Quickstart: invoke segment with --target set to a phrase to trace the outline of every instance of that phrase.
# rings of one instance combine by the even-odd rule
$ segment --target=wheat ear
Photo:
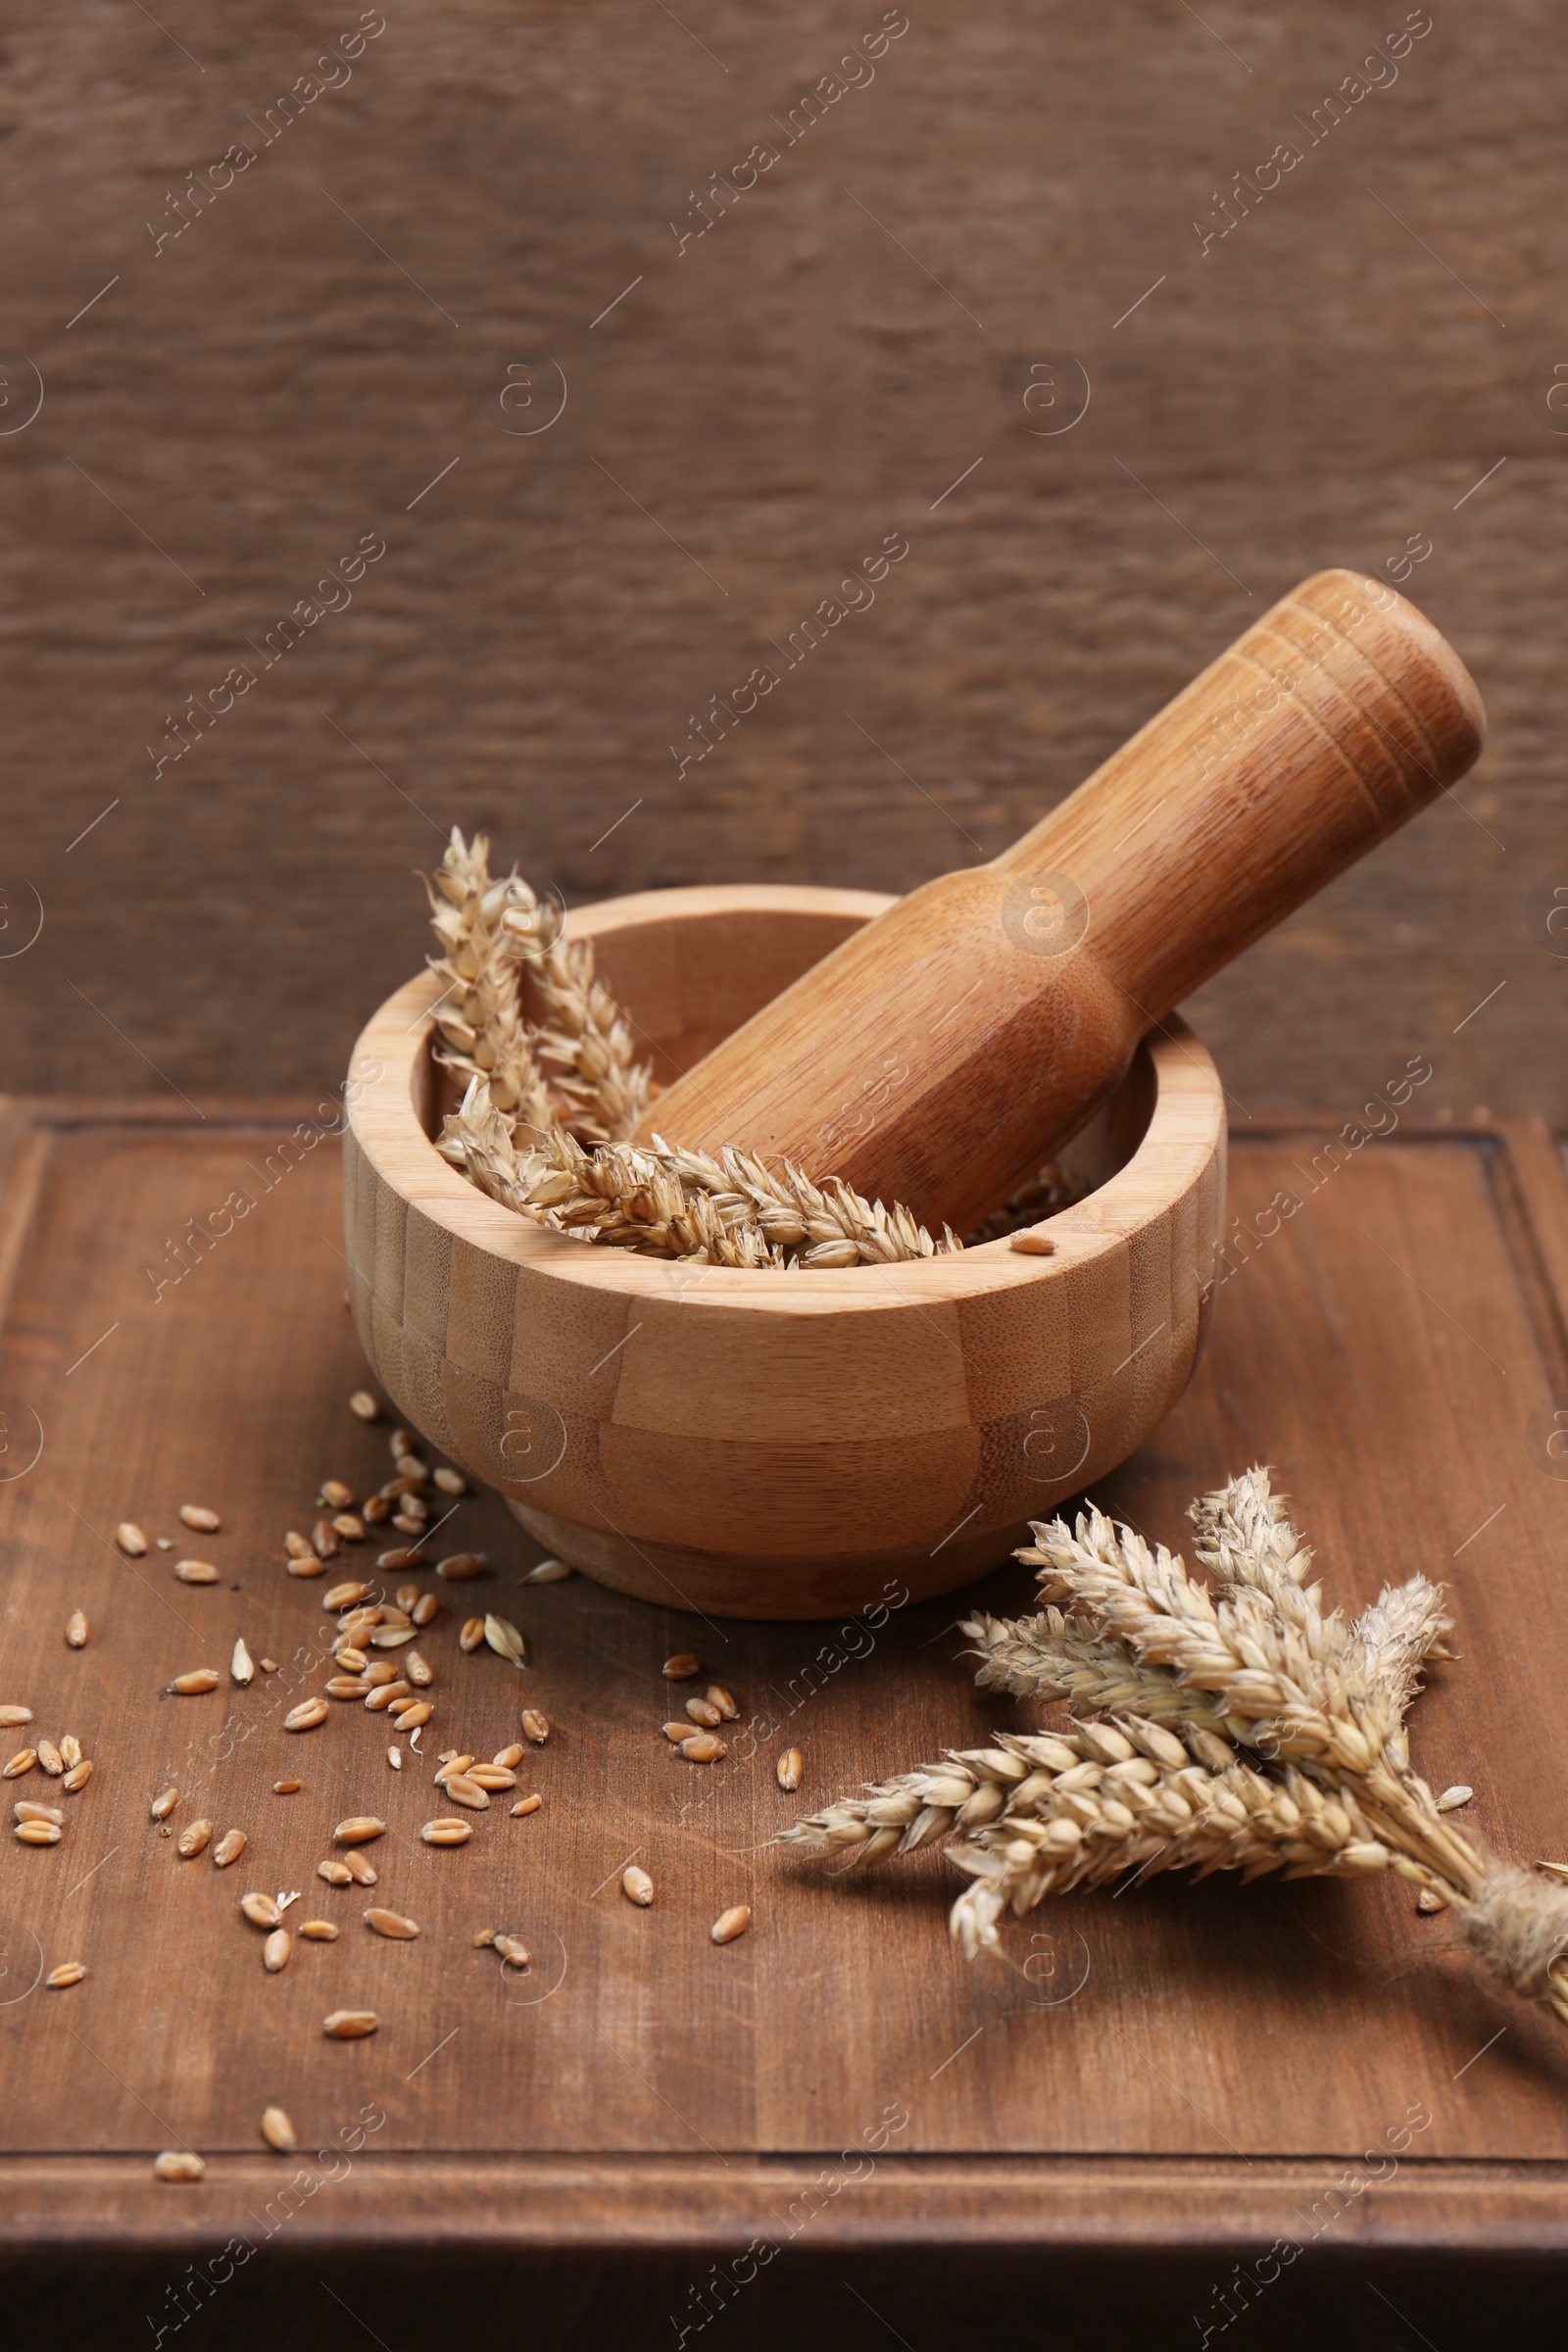
[[[592,943],[564,941],[558,911],[514,871],[501,882],[491,881],[484,836],[467,845],[456,828],[441,866],[426,882],[441,954],[431,964],[449,984],[433,1010],[441,1040],[436,1057],[469,1080],[461,1108],[446,1118],[437,1149],[472,1182],[506,1206],[584,1240],[657,1255],[751,1268],[826,1268],[902,1262],[958,1250],[964,1246],[947,1226],[935,1241],[905,1207],[866,1200],[837,1178],[818,1187],[788,1162],[777,1172],[732,1147],[718,1156],[676,1149],[656,1136],[652,1150],[625,1141],[641,1117],[652,1093],[650,1070],[632,1059],[630,1023],[594,973]],[[518,1012],[515,982],[525,967],[550,1015],[550,1026],[530,1032]]]
[[[1442,1642],[1441,1596],[1421,1579],[1380,1598],[1348,1636],[1317,1612],[1300,1546],[1257,1472],[1199,1505],[1201,1540],[1224,1573],[1226,1596],[1216,1601],[1173,1554],[1095,1512],[1034,1528],[1037,1544],[1017,1555],[1038,1565],[1047,1616],[1022,1629],[979,1619],[983,1680],[1061,1693],[1108,1705],[1118,1671],[1129,1711],[1108,1722],[959,1753],[809,1817],[785,1836],[789,1841],[854,1847],[869,1859],[962,1830],[969,1838],[952,1855],[973,1882],[954,1907],[952,1929],[970,1955],[994,1943],[1003,1910],[1025,1911],[1047,1894],[1119,1874],[1185,1868],[1366,1876],[1390,1870],[1435,1893],[1458,1914],[1463,1937],[1497,1976],[1568,2022],[1568,1892],[1512,1867],[1463,1838],[1408,1764],[1399,1718],[1420,1663]],[[1182,1739],[1152,1712],[1166,1702]],[[1285,1587],[1312,1600],[1305,1618]]]
[[[514,871],[498,882],[490,879],[487,839],[477,834],[469,845],[455,826],[441,864],[425,881],[440,954],[427,960],[446,985],[432,1009],[438,1034],[437,1060],[468,1079],[486,1083],[492,1107],[526,1137],[548,1133],[557,1115],[516,1007],[514,959],[502,919],[511,906],[533,895]]]
[[[535,1047],[564,1104],[564,1122],[584,1143],[601,1144],[629,1140],[646,1108],[652,1093],[652,1067],[634,1060],[631,1023],[596,974],[592,940],[566,941],[558,924],[545,921],[537,905],[532,908],[509,907],[502,920],[509,948],[529,972],[549,1018],[535,1036]]]
[[[718,1160],[706,1154],[613,1144],[587,1151],[567,1132],[556,1128],[527,1151],[518,1152],[480,1082],[474,1082],[460,1111],[447,1117],[438,1148],[485,1191],[511,1208],[578,1239],[672,1258],[696,1257],[734,1266],[822,1268],[854,1263],[886,1263],[942,1253],[961,1246],[948,1228],[938,1243],[902,1210],[887,1211],[840,1186],[818,1189],[790,1167],[776,1174],[743,1153],[727,1150]]]

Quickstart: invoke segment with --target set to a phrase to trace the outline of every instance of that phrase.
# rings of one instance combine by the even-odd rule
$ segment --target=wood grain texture
[[[710,1152],[741,1140],[758,1150],[965,1232],[1071,1139],[1122,1079],[1137,1047],[1191,992],[1470,769],[1482,743],[1485,717],[1472,679],[1430,622],[1383,582],[1331,569],[1301,583],[1224,652],[1058,808],[988,865],[945,876],[888,909],[676,1081],[635,1131],[645,1141],[657,1130]]]
[[[742,1617],[808,1618],[954,1590],[1007,1555],[1036,1518],[1127,1456],[1183,1393],[1203,1341],[1224,1224],[1225,1104],[1211,1061],[1179,1020],[1145,1048],[1074,1163],[1093,1193],[1040,1224],[1054,1254],[1025,1255],[1001,1239],[958,1253],[902,1263],[787,1274],[662,1261],[552,1234],[482,1195],[435,1152],[434,973],[392,997],[361,1035],[351,1064],[344,1237],[357,1325],[370,1360],[399,1412],[509,1499],[514,1513],[552,1551],[638,1598]],[[778,887],[643,894],[572,916],[570,934],[595,941],[597,970],[665,1069],[690,1067],[695,1041],[746,1021],[771,982],[808,966],[826,933],[852,938],[885,902]]]
[[[1310,120],[1388,24],[1344,0],[1280,15],[938,0],[716,227],[676,254],[696,190],[740,161],[883,12],[710,0],[685,30],[646,1],[406,0],[340,87],[266,147],[265,111],[361,12],[306,0],[135,8],[98,0],[9,24],[0,80],[7,335],[46,379],[38,420],[1,443],[0,677],[7,722],[4,879],[43,896],[43,937],[1,970],[4,1073],[14,1085],[211,1094],[330,1087],[364,1019],[418,963],[424,913],[409,870],[439,855],[438,825],[478,822],[572,903],[670,883],[783,880],[901,892],[1015,841],[1294,578],[1332,561],[1396,577],[1461,651],[1485,692],[1494,731],[1476,776],[1204,991],[1190,1014],[1245,1104],[1351,1103],[1413,1050],[1437,1059],[1433,1102],[1568,1111],[1563,967],[1533,925],[1530,891],[1561,871],[1563,453],[1536,371],[1562,342],[1564,58],[1534,7],[1450,12],[1329,132]],[[167,716],[214,689],[368,530],[389,550],[183,760],[152,773]],[[894,530],[911,557],[703,760],[692,729]],[[504,429],[505,367],[544,352],[567,371],[566,415],[538,438]],[[1045,439],[1022,401],[1032,364],[1076,353],[1094,385],[1082,423]],[[146,221],[237,138],[257,161],[156,257]],[[1304,160],[1203,253],[1192,222],[1286,138]]]
[[[2,1696],[81,1737],[97,1767],[56,1850],[0,1845],[9,1995],[0,2005],[0,2226],[16,2309],[70,2313],[93,2278],[156,2310],[169,2278],[240,2232],[259,2256],[203,2322],[230,2341],[324,2278],[399,2352],[399,2316],[510,2278],[564,2328],[631,2290],[630,2342],[660,2341],[710,2265],[763,2232],[784,2248],[769,2285],[734,2317],[734,2343],[776,2343],[852,2280],[898,2328],[984,2278],[1019,2312],[1058,2280],[1065,2329],[1102,2307],[1185,2328],[1234,2263],[1289,2230],[1315,2233],[1268,2326],[1291,2347],[1372,2278],[1436,2344],[1474,2345],[1568,2242],[1566,2056],[1552,2024],[1493,1989],[1398,1886],[1161,1884],[1043,1911],[1007,1932],[1011,1966],[964,1967],[942,1925],[953,1885],[937,1855],[846,1883],[763,1843],[796,1810],[1018,1718],[971,1689],[949,1600],[814,1629],[716,1620],[699,1645],[743,1710],[724,1765],[704,1774],[665,1749],[663,1656],[691,1642],[691,1621],[581,1580],[519,1591],[531,1547],[493,1496],[466,1500],[447,1535],[490,1553],[489,1576],[448,1592],[430,1641],[440,1731],[484,1753],[514,1734],[524,1695],[556,1725],[525,1767],[546,1803],[520,1823],[492,1808],[465,1850],[432,1855],[416,1837],[434,1791],[384,1764],[385,1731],[346,1706],[303,1740],[276,1728],[281,1703],[318,1677],[320,1589],[283,1576],[278,1542],[329,1471],[361,1486],[384,1474],[387,1437],[346,1413],[365,1367],[343,1305],[334,1140],[278,1164],[299,1111],[258,1106],[222,1117],[36,1107],[0,1127],[9,1162],[44,1176],[4,1196],[11,1283],[0,1360],[9,1430],[31,1409],[47,1438],[37,1466],[7,1486]],[[1400,1128],[1327,1157],[1327,1125],[1307,1118],[1241,1136],[1232,1160],[1232,1245],[1208,1350],[1183,1401],[1095,1498],[1176,1544],[1191,1494],[1256,1457],[1276,1464],[1340,1603],[1418,1567],[1451,1585],[1461,1656],[1417,1703],[1412,1748],[1432,1783],[1475,1786],[1466,1825],[1521,1858],[1562,1854],[1568,1789],[1554,1730],[1567,1662],[1560,1590],[1568,1494],[1540,1436],[1568,1388],[1568,1200],[1537,1130]],[[416,1943],[381,1944],[357,1925],[365,1897],[311,1876],[338,1818],[363,1809],[385,1817],[378,1894],[421,1922]],[[166,1534],[185,1498],[222,1511],[218,1588],[181,1588],[157,1550],[131,1564],[106,1539],[126,1512]],[[270,1979],[234,1903],[246,1885],[298,1886],[344,1931]],[[177,1863],[145,1807],[165,1781],[252,1842],[235,1871]],[[1432,2116],[1393,2177],[1329,2213],[1324,2193],[1416,2101]],[[158,1698],[173,1671],[224,1658],[237,1632],[283,1673],[202,1700]],[[290,2109],[318,2185],[290,2216],[255,2132],[268,2100]],[[242,1193],[255,1204],[154,1300],[165,1237]],[[457,1619],[489,1604],[525,1627],[532,1668],[457,1653]],[[530,1984],[510,1988],[471,1932],[505,1919],[542,1954]],[[831,2194],[823,2182],[890,2106],[907,2117],[866,2176]],[[150,2152],[185,2140],[214,2160],[195,2189],[151,2182]],[[318,2031],[327,2007],[368,2000],[383,2014],[375,2038],[334,2046]],[[24,1991],[18,1958],[89,1965],[72,1992]],[[387,2117],[342,2177],[326,2150],[368,2104]],[[634,1913],[614,1884],[633,1852],[657,1881],[655,1908]],[[754,1905],[751,1933],[720,1952],[706,1928],[734,1899]],[[799,1800],[776,1789],[772,1759],[789,1742],[808,1758]],[[1029,1582],[1014,1566],[977,1590],[993,1608],[1018,1607]],[[1291,1192],[1299,1206],[1259,1242],[1257,1209]],[[1476,2304],[1451,2266],[1461,2254],[1494,2281]],[[84,1652],[60,1638],[74,1605],[94,1627]],[[1387,2345],[1361,2310],[1345,2340]]]

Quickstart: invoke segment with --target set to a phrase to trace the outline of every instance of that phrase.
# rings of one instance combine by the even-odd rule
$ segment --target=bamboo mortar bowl
[[[1024,1255],[1002,1239],[951,1256],[895,1265],[778,1274],[657,1260],[554,1235],[480,1195],[433,1150],[450,1081],[431,1055],[436,976],[425,972],[388,1000],[358,1040],[345,1147],[345,1224],[355,1320],[372,1368],[399,1412],[465,1469],[501,1492],[519,1522],[550,1550],[599,1581],[651,1602],[737,1617],[808,1618],[870,1607],[901,1587],[915,1601],[955,1589],[998,1563],[1037,1520],[1121,1461],[1149,1436],[1186,1389],[1204,1338],[1224,1210],[1226,1130],[1222,1090],[1209,1055],[1179,1020],[1142,1048],[1116,1096],[1063,1156],[1099,1189],[1048,1221],[1054,1255]],[[868,893],[754,885],[655,891],[580,909],[569,932],[594,939],[599,972],[635,1021],[662,1082],[671,1078],[891,901]]]

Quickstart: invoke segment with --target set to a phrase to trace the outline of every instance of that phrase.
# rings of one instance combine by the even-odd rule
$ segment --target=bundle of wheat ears
[[[1463,1940],[1512,1988],[1568,2020],[1568,1889],[1500,1859],[1460,1834],[1409,1763],[1404,1718],[1428,1660],[1449,1657],[1442,1590],[1419,1575],[1384,1591],[1352,1623],[1323,1609],[1305,1547],[1259,1466],[1191,1506],[1206,1587],[1189,1575],[1180,1558],[1095,1511],[1033,1528],[1037,1543],[1015,1555],[1038,1568],[1042,1614],[1007,1623],[981,1614],[963,1626],[981,1655],[977,1683],[1014,1695],[1069,1702],[1071,1730],[1001,1737],[990,1748],[957,1752],[812,1814],[783,1834],[784,1841],[876,1859],[959,1833],[947,1853],[970,1881],[951,1911],[951,1929],[968,1956],[1000,1945],[998,1923],[1005,1909],[1022,1916],[1048,1894],[1171,1870],[1371,1878],[1392,1870],[1454,1911]]]
[[[492,881],[484,836],[466,845],[456,827],[441,865],[426,882],[440,953],[428,960],[446,985],[434,1007],[439,1061],[467,1080],[461,1109],[446,1117],[438,1149],[481,1190],[521,1214],[579,1239],[659,1255],[742,1267],[817,1269],[903,1261],[956,1251],[964,1246],[948,1227],[935,1241],[906,1209],[866,1200],[835,1178],[818,1187],[789,1163],[772,1170],[738,1148],[716,1157],[655,1141],[651,1149],[628,1141],[653,1097],[650,1068],[633,1060],[632,1025],[595,974],[592,942],[565,940],[559,911],[515,873]],[[525,970],[546,1019],[530,1026],[519,1006],[519,980]]]

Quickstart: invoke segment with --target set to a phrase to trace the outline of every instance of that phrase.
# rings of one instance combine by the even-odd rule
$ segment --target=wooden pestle
[[[730,1143],[803,1168],[964,1231],[1076,1133],[1122,1076],[1141,1038],[1190,993],[1467,770],[1481,748],[1485,716],[1477,689],[1455,653],[1423,614],[1382,582],[1333,569],[1312,576],[1273,608],[1042,821],[988,865],[938,876],[854,935],[667,1088],[638,1131],[713,1152]]]

